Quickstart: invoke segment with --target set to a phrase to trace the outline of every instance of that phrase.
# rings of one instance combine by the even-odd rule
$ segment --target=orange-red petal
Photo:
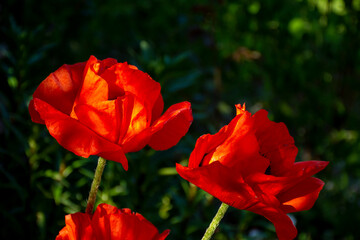
[[[70,114],[79,88],[81,84],[82,80],[83,71],[86,63],[78,63],[73,65],[64,65],[51,74],[41,83],[33,94],[33,98],[37,98],[42,100],[46,102],[51,105],[58,110],[66,114]],[[34,107],[33,101],[31,101],[29,106],[29,110],[32,120],[37,123],[44,123],[40,116],[37,112]]]
[[[161,115],[163,111],[164,107],[164,102],[161,94],[160,93],[156,101],[152,110],[151,126],[153,123],[153,122],[157,120]]]
[[[98,239],[106,240],[121,239],[135,240],[139,239],[148,240],[164,239],[170,233],[167,229],[164,233],[160,234],[155,226],[141,215],[137,213],[133,213],[130,209],[118,209],[114,207],[107,204],[100,204],[97,208],[92,218],[92,224],[94,232]]]
[[[282,204],[281,208],[284,212],[288,213],[301,211],[308,210],[312,207],[317,199],[320,192],[323,187],[324,182],[316,178],[312,177],[306,179],[284,192],[280,193],[277,197]]]
[[[65,217],[65,222],[66,226],[59,232],[59,234],[56,238],[56,240],[97,240],[93,234],[93,230],[91,224],[91,220],[89,215],[84,213],[77,213],[73,214],[67,215]]]
[[[59,144],[68,150],[78,155],[86,158],[92,155],[96,155],[101,156],[109,160],[120,162],[126,170],[127,168],[127,160],[121,147],[103,138],[78,121],[59,111],[44,101],[34,98],[34,104],[35,108],[45,122],[50,134],[59,142]]]
[[[294,140],[290,135],[286,126],[282,123],[276,123],[268,119],[267,115],[267,111],[261,110],[253,114],[254,122],[255,133],[258,139],[260,147],[260,153],[270,160],[271,174],[274,175],[280,175],[284,172],[291,168],[297,154],[297,149],[294,144]]]
[[[289,190],[289,189],[296,188],[296,185],[308,179],[313,175],[322,170],[327,166],[328,162],[322,161],[305,161],[303,162],[299,162],[294,164],[292,169],[284,176],[279,177],[265,174],[263,173],[257,173],[249,176],[244,180],[250,185],[259,187],[262,191],[275,196],[276,195],[281,194]]]
[[[77,97],[76,95],[75,105],[80,104],[93,104],[102,101],[108,100],[108,83],[102,78],[98,74],[99,69],[100,67],[97,59],[93,56],[91,56],[88,61],[84,69],[84,73],[82,85],[78,92]],[[73,114],[72,112],[72,116],[75,117]]]
[[[179,164],[176,165],[176,169],[180,176],[185,179],[217,198],[221,201],[229,205],[239,209],[246,209],[257,202],[254,191],[241,179],[241,177],[237,176],[235,171],[222,165],[221,163],[217,161],[206,166],[201,167],[197,168],[188,168],[183,166]]]
[[[150,140],[149,144],[153,149],[158,150],[165,150],[177,144],[181,138],[185,135],[189,128],[193,120],[191,108],[191,104],[188,102],[183,102],[172,105],[157,121],[154,122],[151,130],[153,133]]]
[[[133,94],[139,98],[141,103],[143,104],[146,111],[146,115],[150,125],[152,110],[155,104],[159,97],[161,88],[159,83],[155,81],[147,74],[141,71],[126,63],[118,63],[105,71],[101,76],[107,81],[110,87],[109,90],[109,98],[111,99],[118,96],[119,90],[117,89],[121,89],[125,92],[128,92]]]
[[[99,102],[93,105],[81,104],[76,105],[74,109],[78,120],[79,121],[90,129],[111,142],[116,143],[119,137],[120,131],[119,126],[121,118],[120,119],[120,114],[116,106],[115,100],[110,101],[105,101]]]
[[[295,238],[297,234],[297,230],[296,228],[289,217],[281,210],[259,202],[259,203],[252,206],[248,209],[246,209],[250,211],[263,216],[273,223],[279,240],[290,240]]]

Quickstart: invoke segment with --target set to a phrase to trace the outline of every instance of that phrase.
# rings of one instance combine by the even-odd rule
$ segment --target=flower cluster
[[[125,153],[139,151],[147,145],[156,150],[164,150],[176,145],[188,130],[193,120],[190,102],[183,102],[170,106],[162,115],[164,104],[160,84],[153,80],[149,75],[126,63],[119,63],[114,59],[98,60],[92,55],[88,61],[71,65],[64,65],[46,78],[37,88],[29,105],[29,110],[32,120],[37,123],[45,124],[50,134],[66,149],[82,157],[96,155],[102,158],[118,162],[127,170],[128,164]],[[266,110],[261,110],[252,115],[239,104],[235,106],[237,113],[233,120],[214,135],[207,134],[200,137],[197,141],[194,149],[190,156],[188,168],[177,164],[176,169],[180,176],[217,198],[223,203],[242,210],[247,210],[263,216],[273,223],[280,240],[294,239],[298,232],[287,214],[311,209],[325,183],[312,176],[326,167],[328,163],[323,161],[314,161],[294,162],[298,151],[285,124],[269,121]],[[169,230],[159,233],[155,226],[138,213],[132,213],[130,209],[121,209],[105,204],[100,204],[92,214],[93,203],[88,203],[91,212],[70,214],[65,217],[66,226],[60,231],[56,240],[140,239],[161,240],[167,237]],[[95,201],[97,185],[93,194],[90,199]]]

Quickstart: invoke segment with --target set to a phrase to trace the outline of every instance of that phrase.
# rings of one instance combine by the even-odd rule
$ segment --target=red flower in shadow
[[[138,240],[162,240],[166,238],[170,231],[166,230],[160,234],[155,226],[141,215],[137,213],[132,213],[130,209],[117,209],[116,207],[106,204],[100,204],[93,215],[91,215],[84,213],[78,213],[66,215],[65,220],[66,226],[61,230],[55,240],[110,240],[115,239]]]
[[[161,116],[164,104],[160,91],[160,84],[152,79],[149,75],[126,63],[118,63],[115,59],[109,58],[101,61],[92,56],[87,62],[79,63],[72,65],[64,65],[46,78],[37,88],[29,105],[29,110],[32,120],[37,123],[45,124],[52,136],[66,149],[78,155],[86,158],[90,155],[97,155],[109,160],[120,162],[127,171],[128,163],[124,153],[138,151],[148,144],[155,150],[165,150],[177,144],[181,137],[185,135],[193,119],[189,102],[183,102],[173,105]]]
[[[180,176],[227,204],[236,208],[250,211],[264,216],[274,224],[279,239],[293,239],[297,235],[297,231],[291,220],[286,214],[310,209],[316,200],[324,184],[322,181],[311,176],[327,167],[328,162],[320,161],[307,161],[294,163],[297,152],[293,139],[284,124],[270,121],[265,110],[260,110],[252,116],[240,105],[236,105],[237,115],[231,122],[214,135],[207,134],[199,138],[189,160],[189,167],[183,167],[177,163],[177,170]]]

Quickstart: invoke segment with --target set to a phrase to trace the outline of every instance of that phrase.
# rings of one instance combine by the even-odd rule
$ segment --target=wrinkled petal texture
[[[197,141],[194,149],[190,156],[188,168],[177,164],[176,168],[180,176],[227,204],[239,209],[246,210],[262,215],[273,223],[280,240],[294,239],[298,232],[287,214],[310,209],[314,204],[324,184],[322,181],[312,176],[326,167],[329,162],[317,161],[295,162],[297,150],[293,140],[284,124],[270,121],[265,110],[261,110],[253,115],[245,110],[245,105],[236,105],[237,114],[231,122],[214,135],[207,134],[200,137]]]
[[[67,215],[65,218],[65,222],[66,226],[61,230],[55,240],[116,240],[120,239],[133,240],[164,240],[168,235],[170,231],[166,230],[160,234],[155,226],[141,215],[137,213],[133,213],[130,209],[117,209],[116,207],[106,204],[100,204],[93,215],[82,213],[78,213]]]
[[[35,91],[29,105],[29,111],[31,118],[34,122],[46,125],[51,135],[65,148],[80,156],[85,157],[96,155],[121,163],[127,171],[128,165],[125,153],[138,151],[148,144],[156,150],[165,150],[177,144],[182,137],[186,134],[193,120],[190,103],[184,102],[173,105],[162,115],[164,105],[160,84],[152,79],[149,75],[126,63],[119,63],[113,58],[98,60],[92,55],[87,62],[79,63],[72,65],[64,65],[46,78]]]

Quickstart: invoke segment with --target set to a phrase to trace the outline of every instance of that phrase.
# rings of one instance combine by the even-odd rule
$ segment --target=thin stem
[[[102,174],[104,170],[106,162],[105,158],[99,157],[97,166],[95,172],[93,180],[91,186],[87,203],[86,212],[88,214],[92,214],[93,212],[94,207],[97,193],[99,185],[100,185]]]
[[[220,222],[224,216],[226,212],[229,207],[229,205],[222,203],[212,221],[203,236],[202,240],[210,240],[214,233]]]

